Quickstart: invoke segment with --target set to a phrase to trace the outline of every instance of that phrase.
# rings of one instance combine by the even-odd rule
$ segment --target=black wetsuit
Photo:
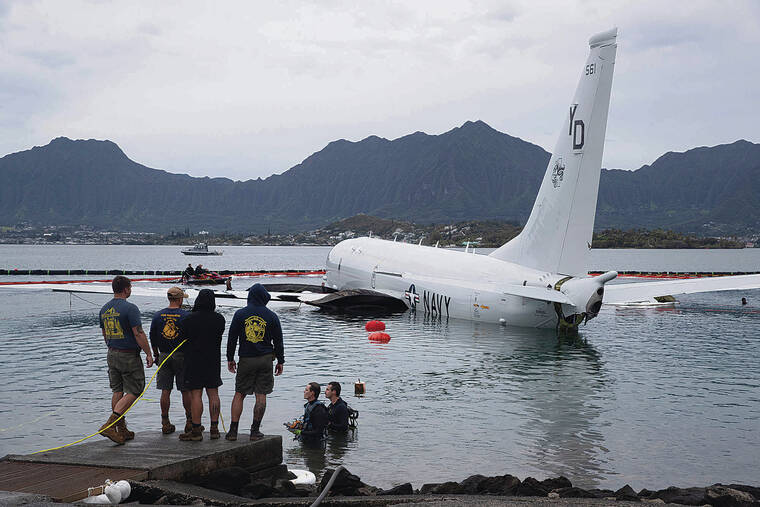
[[[338,432],[344,432],[348,430],[349,426],[349,416],[348,405],[342,398],[338,398],[335,403],[331,403],[327,408],[328,412],[328,430]]]
[[[303,416],[304,427],[300,435],[301,439],[316,440],[321,439],[324,435],[325,429],[328,423],[328,416],[327,409],[322,402],[316,400],[308,402],[304,405],[304,418]]]

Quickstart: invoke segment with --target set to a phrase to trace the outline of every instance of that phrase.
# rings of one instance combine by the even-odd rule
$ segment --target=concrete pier
[[[202,482],[204,476],[213,470],[234,466],[238,466],[254,472],[278,466],[282,463],[282,436],[268,436],[252,443],[244,433],[237,442],[230,442],[223,439],[209,440],[207,432],[202,442],[180,442],[176,434],[164,435],[157,432],[139,432],[135,438],[124,445],[117,445],[103,438],[78,445],[50,452],[30,455],[8,455],[0,463],[0,490],[44,495],[59,501],[72,502],[87,496],[87,488],[101,485],[106,478],[113,480],[129,479],[136,480],[169,480],[183,482]]]

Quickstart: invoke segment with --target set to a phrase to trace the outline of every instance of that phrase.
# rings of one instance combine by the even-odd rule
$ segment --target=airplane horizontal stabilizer
[[[547,301],[568,304],[573,304],[572,300],[563,293],[553,289],[533,286],[507,285],[502,287],[502,292],[506,294],[519,296],[542,301]]]
[[[605,285],[604,304],[619,305],[649,303],[656,303],[655,297],[671,296],[681,294],[718,291],[756,289],[760,288],[760,275],[742,275],[738,276],[717,277],[682,280],[671,280],[651,282],[611,284]]]

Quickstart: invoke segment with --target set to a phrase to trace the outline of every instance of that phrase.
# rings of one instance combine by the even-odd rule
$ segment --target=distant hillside
[[[681,153],[668,152],[652,163],[632,172],[618,170],[602,171],[597,212],[596,229],[609,228],[664,228],[701,235],[740,234],[760,231],[760,145],[741,140],[731,144],[697,148]]]
[[[529,214],[550,155],[540,147],[495,130],[479,120],[434,136],[419,132],[391,141],[373,136],[359,142],[335,141],[283,174],[239,183],[225,178],[197,178],[148,168],[131,160],[111,141],[55,139],[49,144],[0,158],[0,226],[20,223],[73,225],[82,224],[104,229],[162,232],[185,229],[250,233],[306,231],[361,213],[422,224],[495,219],[522,224]],[[602,171],[596,228],[671,228],[685,233],[741,233],[760,228],[760,145],[738,140],[732,144],[668,154],[636,171]]]

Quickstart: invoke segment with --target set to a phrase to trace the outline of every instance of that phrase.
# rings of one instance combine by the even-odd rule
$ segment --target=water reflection
[[[285,463],[294,468],[307,468],[316,473],[342,463],[371,484],[388,487],[412,480],[413,484],[460,479],[475,473],[544,477],[563,474],[581,486],[619,487],[629,481],[635,488],[753,480],[760,453],[760,359],[756,353],[758,314],[734,309],[736,294],[717,294],[684,300],[675,310],[606,309],[575,338],[557,336],[553,331],[510,328],[465,321],[432,319],[412,313],[384,317],[391,342],[379,345],[367,341],[366,318],[321,313],[310,307],[278,311],[285,335],[285,373],[277,379],[262,426],[264,433],[282,435]],[[70,442],[97,429],[108,410],[110,400],[103,342],[96,314],[108,296],[88,295],[85,302],[61,293],[25,291],[5,293],[0,316],[0,354],[4,359],[0,382],[0,454],[23,453]],[[302,446],[281,424],[303,413],[302,387],[312,380],[324,385],[333,379],[342,383],[344,400],[361,412],[358,432],[342,441],[333,437],[316,449]],[[153,386],[129,417],[136,431],[160,431],[160,412]],[[227,419],[235,379],[223,367],[220,394]],[[144,326],[165,301],[136,297]],[[352,384],[361,378],[368,391],[364,398],[353,398]],[[241,424],[244,428],[252,419],[252,404],[246,404]],[[174,402],[172,418],[182,420],[182,407]],[[221,308],[229,324],[235,308]]]
[[[286,449],[286,461],[293,462],[303,462],[307,469],[319,476],[327,468],[334,468],[344,463],[344,458],[347,452],[358,450],[358,428],[345,433],[331,433],[321,441],[310,440],[302,441],[293,440],[298,443]]]

